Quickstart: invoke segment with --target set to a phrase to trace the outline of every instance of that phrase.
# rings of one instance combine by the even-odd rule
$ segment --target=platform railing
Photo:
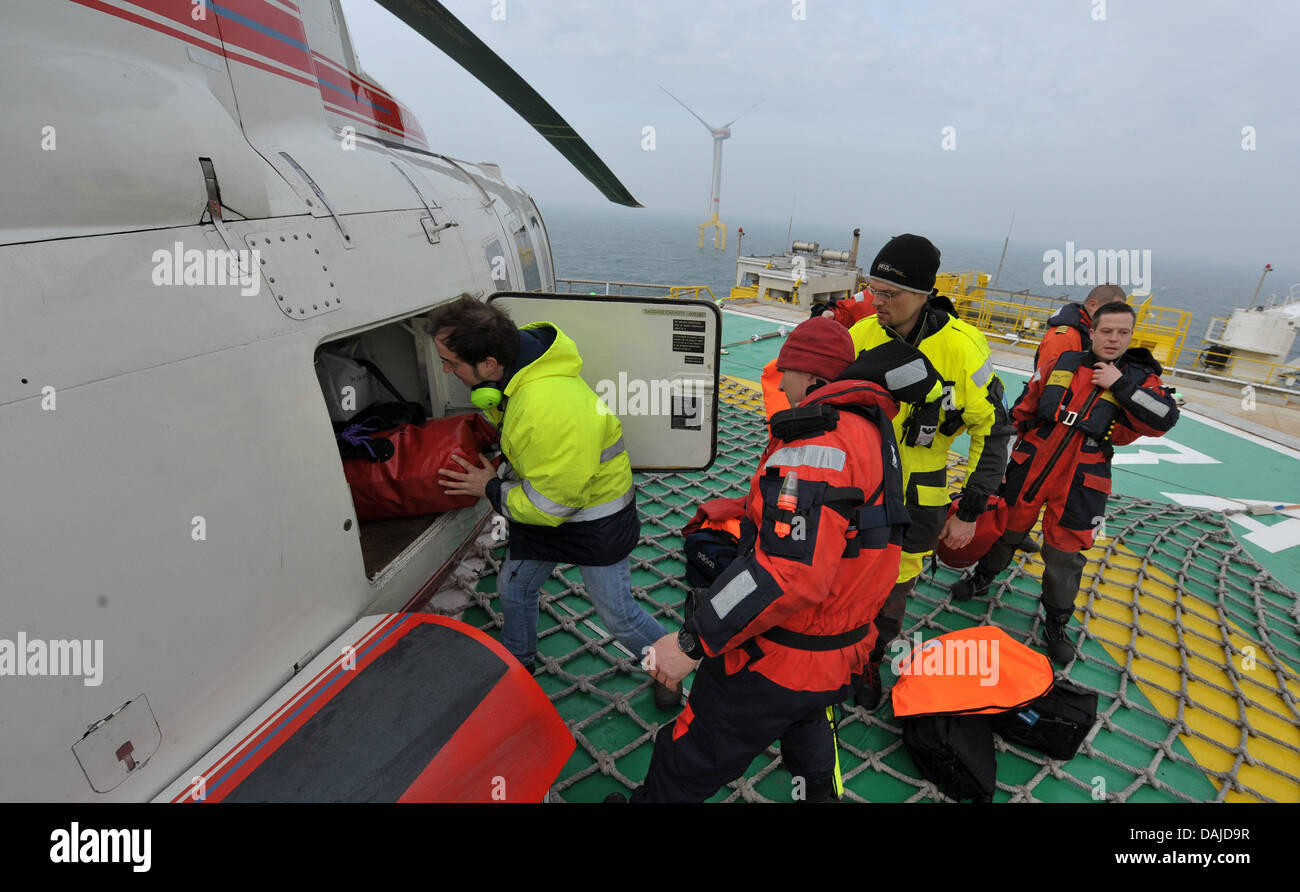
[[[555,283],[555,292],[559,294],[585,294],[611,296],[644,297],[667,297],[673,299],[692,299],[717,301],[708,285],[670,285],[655,283],[624,282],[620,281],[556,278]]]

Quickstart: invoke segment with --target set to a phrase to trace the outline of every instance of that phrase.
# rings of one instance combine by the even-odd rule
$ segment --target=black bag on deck
[[[1083,689],[1064,679],[1057,678],[1048,693],[1021,709],[998,714],[991,719],[992,729],[1006,740],[1019,744],[1059,760],[1069,760],[1076,755],[1081,744],[1096,723],[1098,699],[1097,693]]]
[[[996,768],[992,735],[989,719],[984,715],[939,715],[902,718],[904,746],[925,779],[934,783],[942,793],[957,801],[971,799],[977,802],[991,802],[995,788]]]

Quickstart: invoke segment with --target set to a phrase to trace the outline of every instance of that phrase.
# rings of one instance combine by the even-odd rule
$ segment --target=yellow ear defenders
[[[473,405],[482,410],[492,409],[498,406],[503,400],[503,394],[495,382],[485,382],[471,387],[470,398]]]

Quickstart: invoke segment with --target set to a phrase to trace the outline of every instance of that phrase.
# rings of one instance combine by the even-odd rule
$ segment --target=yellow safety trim
[[[833,746],[835,757],[833,779],[835,794],[837,798],[842,798],[844,789],[838,747],[838,739],[835,720],[833,714],[833,707],[828,706],[826,710],[827,717],[831,727]]]
[[[1054,370],[1049,377],[1046,386],[1054,386],[1069,387],[1073,377],[1073,372],[1061,370]]]
[[[1132,672],[1138,687],[1161,716],[1177,727],[1180,699],[1165,690],[1179,691],[1183,683],[1181,667],[1185,658],[1190,673],[1183,705],[1183,721],[1188,730],[1179,737],[1189,753],[1204,769],[1231,775],[1235,768],[1237,782],[1279,802],[1300,802],[1300,783],[1280,773],[1296,774],[1294,751],[1300,747],[1300,729],[1285,717],[1292,715],[1279,686],[1279,668],[1270,663],[1264,648],[1234,623],[1221,617],[1215,604],[1179,588],[1173,577],[1131,550],[1115,544],[1102,581],[1095,587],[1104,598],[1093,599],[1094,617],[1076,616],[1119,667],[1127,666],[1128,650],[1133,652]],[[1095,576],[1106,549],[1094,547],[1085,553],[1089,560],[1084,572]],[[1225,667],[1235,658],[1243,702],[1232,695],[1234,680]],[[1224,801],[1260,801],[1256,795],[1229,789]],[[1231,626],[1228,639],[1232,654],[1221,644],[1221,622]],[[1300,700],[1300,685],[1286,682],[1291,698]],[[1041,579],[1042,564],[1037,561],[1025,566]],[[1236,748],[1247,750],[1248,760],[1237,766]],[[1244,669],[1242,653],[1253,655],[1254,668]],[[1249,735],[1237,723],[1246,722],[1256,734]],[[1206,776],[1219,789],[1223,784],[1213,775]],[[1141,583],[1135,602],[1131,585]],[[1176,645],[1180,638],[1186,650],[1185,657]],[[1081,590],[1081,607],[1087,604],[1087,594]]]

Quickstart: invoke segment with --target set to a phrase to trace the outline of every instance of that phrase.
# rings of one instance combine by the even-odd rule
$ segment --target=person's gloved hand
[[[841,298],[833,298],[823,303],[815,303],[812,308],[810,314],[810,318],[814,318],[828,312],[833,312],[835,305]]]

